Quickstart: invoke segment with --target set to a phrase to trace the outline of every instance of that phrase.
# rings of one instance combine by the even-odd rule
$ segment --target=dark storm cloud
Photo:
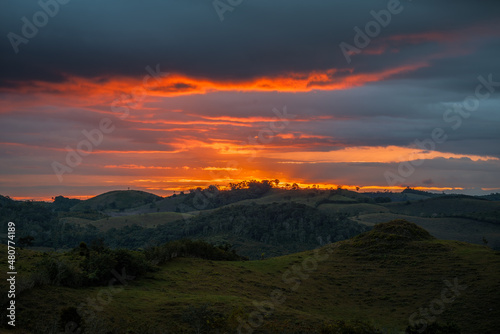
[[[15,54],[7,36],[10,31],[21,36],[22,17],[26,16],[31,22],[34,13],[42,9],[36,2],[23,2],[3,1],[0,5],[0,32],[3,37],[0,46],[2,86],[11,85],[23,80],[64,81],[67,75],[98,77],[109,75],[127,75],[142,76],[146,65],[162,64],[162,70],[215,79],[242,79],[284,73],[354,67],[357,71],[366,73],[417,60],[440,48],[436,43],[425,43],[379,57],[362,54],[353,56],[353,63],[348,65],[339,47],[340,42],[353,43],[355,25],[363,28],[366,23],[373,19],[369,11],[386,9],[389,1],[358,1],[354,2],[313,0],[245,1],[231,12],[226,12],[224,22],[220,21],[211,1],[117,1],[85,1],[73,0],[60,6],[58,13],[48,21],[28,43],[19,45],[19,53]],[[498,1],[483,1],[479,3],[465,1],[426,1],[402,2],[403,12],[393,16],[391,22],[366,50],[388,36],[439,31],[459,31],[486,24],[498,18]],[[419,77],[460,75],[449,72],[464,64],[476,63],[479,69],[493,64],[499,43],[482,49],[465,60],[455,60],[455,64],[420,71],[412,75]],[[479,33],[475,38],[482,39]]]

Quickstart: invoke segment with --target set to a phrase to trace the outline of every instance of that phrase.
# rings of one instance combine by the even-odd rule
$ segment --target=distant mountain
[[[81,202],[71,208],[71,211],[80,211],[91,210],[104,211],[108,210],[113,211],[123,211],[123,210],[141,206],[146,204],[150,205],[164,198],[154,194],[142,191],[130,190],[124,191],[111,191],[94,197]]]

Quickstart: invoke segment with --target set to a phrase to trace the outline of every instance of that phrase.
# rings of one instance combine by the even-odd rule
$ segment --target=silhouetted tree
[[[19,238],[18,242],[21,247],[25,247],[30,246],[33,244],[34,238],[33,236],[29,235],[24,237]]]

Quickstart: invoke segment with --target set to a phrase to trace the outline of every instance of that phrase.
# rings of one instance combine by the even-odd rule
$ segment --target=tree
[[[33,244],[34,238],[33,236],[29,235],[24,237],[19,238],[18,242],[21,247],[25,246],[26,247],[31,246]]]
[[[107,246],[102,238],[99,238],[92,240],[90,248],[91,251],[95,251],[97,253],[101,253],[105,252],[109,250],[109,247]]]
[[[219,191],[219,189],[217,185],[210,185],[207,187],[207,191],[211,193],[218,193]]]
[[[89,250],[86,243],[82,241],[79,245],[79,254],[82,256],[88,257],[89,255]]]
[[[482,240],[485,246],[489,245],[488,244],[488,240],[483,236]]]

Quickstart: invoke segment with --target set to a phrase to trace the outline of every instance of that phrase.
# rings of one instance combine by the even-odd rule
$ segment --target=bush
[[[229,251],[229,245],[216,247],[206,242],[198,240],[194,241],[190,240],[179,240],[169,242],[160,246],[152,247],[147,248],[144,253],[147,260],[156,265],[161,265],[171,260],[176,257],[195,257],[209,260],[224,261],[229,261],[248,260],[248,258],[240,256],[233,251]]]
[[[123,249],[116,250],[112,250],[106,247],[97,247],[102,251],[89,250],[83,242],[79,247],[75,248],[72,252],[50,256],[45,255],[43,259],[36,264],[36,269],[26,283],[27,288],[35,286],[50,285],[58,285],[72,287],[90,286],[108,284],[110,280],[114,277],[113,270],[121,273],[124,267],[127,274],[131,276],[139,276],[154,270],[153,266],[147,261],[143,253],[131,251]]]
[[[80,286],[83,280],[82,278],[81,271],[76,264],[53,257],[46,257],[36,264],[37,270],[32,276],[35,286],[50,284],[51,285],[60,285],[74,287]]]
[[[134,276],[139,276],[153,270],[153,267],[148,262],[143,254],[124,249],[115,250],[107,249],[102,252],[90,251],[88,256],[83,261],[81,265],[85,274],[86,284],[91,285],[99,285],[108,283],[113,277],[112,270],[119,272],[124,268],[129,275]]]
[[[133,276],[138,276],[153,270],[152,266],[148,262],[144,254],[142,253],[135,253],[125,249],[118,249],[113,252],[116,260],[116,264],[115,268],[117,271],[121,271],[121,268],[126,268],[127,273]]]
[[[85,273],[86,283],[92,285],[98,285],[106,283],[112,277],[111,270],[117,268],[117,262],[113,253],[111,252],[99,253],[94,251],[90,251],[89,256],[85,258],[82,264],[82,267]]]

